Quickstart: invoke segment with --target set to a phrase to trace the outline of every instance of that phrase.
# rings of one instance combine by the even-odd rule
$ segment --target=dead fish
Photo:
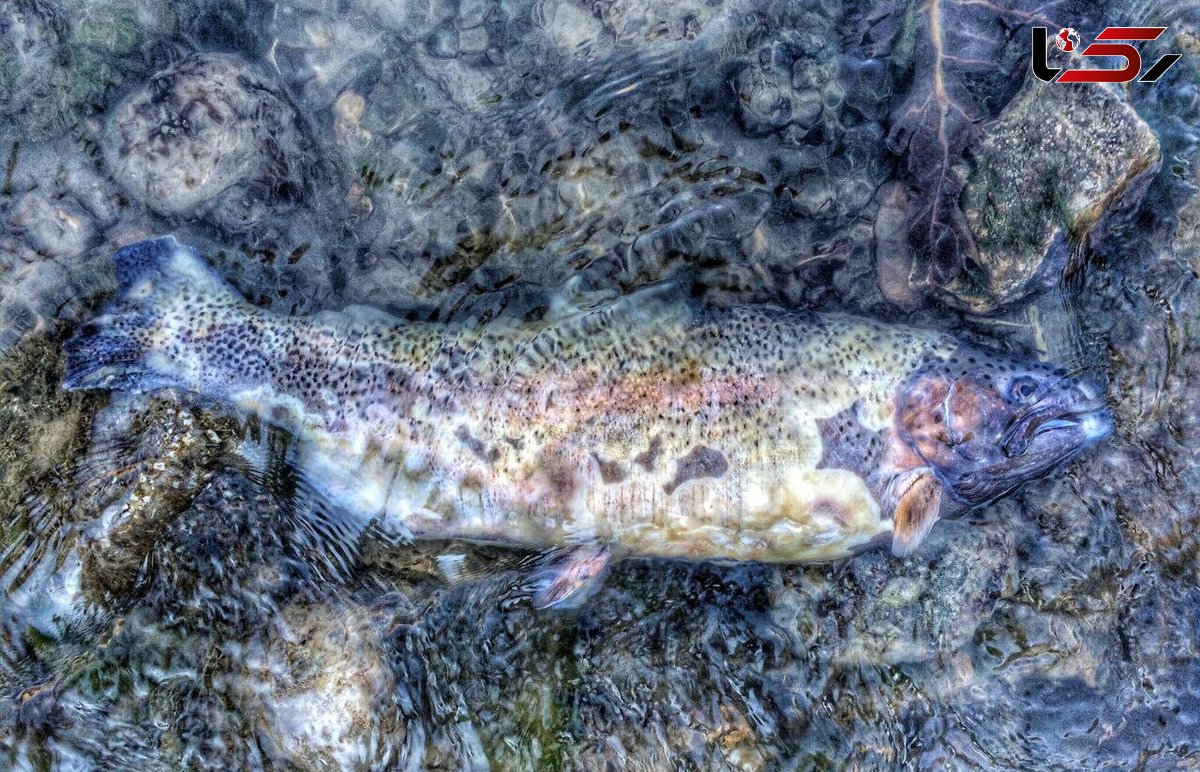
[[[383,521],[412,538],[450,538],[559,548],[534,593],[538,606],[568,603],[593,589],[613,556],[648,556],[726,561],[828,562],[886,542],[898,557],[913,553],[936,521],[983,505],[1058,467],[1111,432],[1111,415],[1094,389],[1050,365],[968,345],[948,335],[849,316],[795,312],[770,307],[704,308],[651,289],[588,309],[559,312],[537,323],[497,320],[484,325],[405,322],[363,307],[299,318],[281,316],[248,304],[190,249],[169,236],[128,246],[114,255],[121,292],[104,314],[85,324],[67,344],[66,388],[146,391],[173,388],[251,412],[293,433],[300,443],[299,465],[312,485],[342,512]]]

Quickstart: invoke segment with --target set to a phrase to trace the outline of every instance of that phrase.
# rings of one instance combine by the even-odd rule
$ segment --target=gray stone
[[[1019,299],[1036,288],[1039,280],[1057,281],[1073,248],[1099,236],[1110,214],[1136,204],[1161,164],[1161,153],[1157,136],[1115,87],[1099,84],[1046,84],[1030,75],[1024,87],[988,128],[973,154],[973,169],[962,195],[963,208],[975,245],[978,286],[959,280],[943,288],[965,306],[980,313]]]
[[[1199,159],[1193,159],[1188,175],[1188,180],[1193,192],[1176,211],[1176,221],[1171,246],[1171,252],[1177,259],[1190,265],[1194,271],[1200,272],[1200,166]]]
[[[849,623],[850,656],[867,656],[871,661],[884,663],[923,662],[939,655],[948,655],[970,642],[978,625],[992,615],[997,603],[1014,592],[1016,582],[1013,532],[1002,522],[971,524],[959,521],[940,523],[918,559],[900,562],[885,554],[873,554],[852,563],[848,570],[861,597]],[[1003,521],[1003,507],[996,507],[989,520]]]
[[[0,11],[0,105],[6,115],[21,116],[24,123],[39,129],[58,122],[56,114],[62,102],[56,93],[53,84],[55,73],[55,51],[65,34],[65,23],[50,7],[37,4],[12,2],[4,4]]]
[[[91,215],[70,197],[49,196],[45,190],[35,190],[27,193],[18,201],[11,219],[11,225],[24,231],[31,245],[44,255],[58,257],[76,257],[86,249],[94,236],[95,228]]]
[[[125,190],[152,210],[165,215],[202,215],[230,230],[246,230],[268,216],[288,210],[298,201],[304,185],[301,151],[302,142],[295,112],[281,90],[251,65],[235,55],[199,53],[154,76],[143,88],[136,90],[113,109],[102,145],[106,167]]]

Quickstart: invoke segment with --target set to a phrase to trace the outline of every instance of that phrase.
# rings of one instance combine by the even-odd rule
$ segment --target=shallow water
[[[916,3],[536,2],[204,0],[190,4],[16,0],[0,11],[0,571],[0,765],[33,769],[338,768],[481,769],[1185,768],[1200,764],[1199,424],[1197,420],[1200,223],[1196,7],[1160,5]],[[297,516],[287,485],[262,483],[216,452],[222,442],[262,428],[174,398],[62,391],[62,341],[115,290],[110,254],[123,244],[170,231],[194,245],[254,303],[295,314],[367,303],[410,318],[482,321],[503,314],[535,319],[566,296],[587,302],[667,279],[687,282],[703,301],[846,310],[932,328],[1084,370],[1105,389],[1116,418],[1115,436],[1067,468],[961,520],[940,523],[913,559],[875,551],[833,566],[729,566],[653,560],[622,561],[582,609],[539,613],[521,593],[526,553],[454,543],[401,545],[372,532],[355,539]],[[1025,82],[1031,25],[1078,28],[1085,41],[1106,25],[1161,24],[1168,33],[1142,48],[1146,64],[1173,50],[1185,57],[1156,84],[1131,83],[1083,110],[1058,88]],[[1050,170],[1013,197],[1011,167]],[[287,438],[259,437],[269,451]]]

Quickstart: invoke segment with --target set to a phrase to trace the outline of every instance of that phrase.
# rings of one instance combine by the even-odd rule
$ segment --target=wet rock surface
[[[1123,93],[1026,84],[1029,27],[1117,23],[1121,9],[1103,4],[861,3],[414,3],[205,0],[183,15],[166,4],[19,2],[0,8],[0,465],[0,763],[18,768],[581,769],[942,768],[1175,768],[1197,763],[1194,737],[1200,712],[1197,421],[1191,399],[1200,382],[1197,352],[1195,63],[1186,58],[1157,85],[1131,84]],[[553,306],[626,292],[651,281],[682,280],[703,301],[847,310],[936,328],[1091,371],[1117,413],[1117,436],[1061,473],[959,521],[943,522],[910,560],[874,552],[831,566],[723,566],[647,560],[622,562],[581,610],[539,613],[529,606],[527,552],[455,543],[401,544],[382,532],[347,530],[311,507],[301,483],[273,467],[289,442],[202,404],[61,392],[61,342],[113,289],[110,253],[124,243],[175,230],[254,303],[295,314],[365,302],[417,319],[536,318]],[[1161,10],[1174,37],[1143,49],[1146,62],[1195,38],[1195,9]],[[266,465],[232,451],[249,435],[265,448]]]
[[[1021,92],[1006,106],[996,121],[988,126],[972,155],[973,172],[964,188],[962,204],[974,242],[977,289],[966,281],[943,288],[974,310],[985,311],[1021,298],[1033,290],[1040,276],[1042,285],[1056,283],[1076,249],[1103,228],[1105,218],[1117,216],[1136,204],[1161,164],[1161,153],[1156,135],[1116,88],[1082,83],[1078,88],[1055,87],[1030,76]]]
[[[126,192],[159,214],[197,213],[234,232],[251,228],[267,217],[284,215],[298,201],[306,185],[302,175],[301,138],[298,120],[285,94],[247,62],[231,55],[203,54],[191,56],[154,76],[145,87],[134,92],[114,108],[101,142],[106,167]]]

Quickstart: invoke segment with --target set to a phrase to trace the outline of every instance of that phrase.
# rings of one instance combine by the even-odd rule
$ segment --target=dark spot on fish
[[[556,454],[542,456],[540,465],[542,474],[553,495],[560,504],[564,504],[572,498],[576,488],[575,470],[573,466]]]
[[[518,452],[523,451],[524,441],[519,437],[504,437],[503,441],[509,445]]]
[[[883,432],[874,431],[862,425],[858,417],[858,404],[856,403],[836,415],[816,422],[822,441],[822,457],[817,465],[817,469],[842,469],[853,472],[866,480],[878,469],[886,449]]]
[[[460,492],[467,493],[480,493],[485,490],[487,482],[484,476],[475,471],[467,471],[460,480],[458,487]]]
[[[647,471],[653,471],[654,465],[661,451],[662,441],[660,436],[655,436],[650,442],[648,450],[634,457],[633,461],[644,468]]]
[[[593,457],[596,461],[598,465],[602,481],[606,484],[611,484],[623,482],[627,479],[627,473],[623,466],[618,462],[603,458],[600,454],[592,453]]]
[[[718,478],[724,475],[728,468],[728,463],[723,454],[711,448],[704,446],[694,446],[687,456],[677,459],[675,476],[670,482],[664,485],[664,489],[667,494],[671,494],[676,488],[688,481],[704,477]]]
[[[465,426],[461,426],[455,433],[455,437],[461,441],[476,456],[481,460],[490,463],[494,463],[499,459],[500,455],[499,451],[495,448],[490,448],[481,441],[474,437]]]

